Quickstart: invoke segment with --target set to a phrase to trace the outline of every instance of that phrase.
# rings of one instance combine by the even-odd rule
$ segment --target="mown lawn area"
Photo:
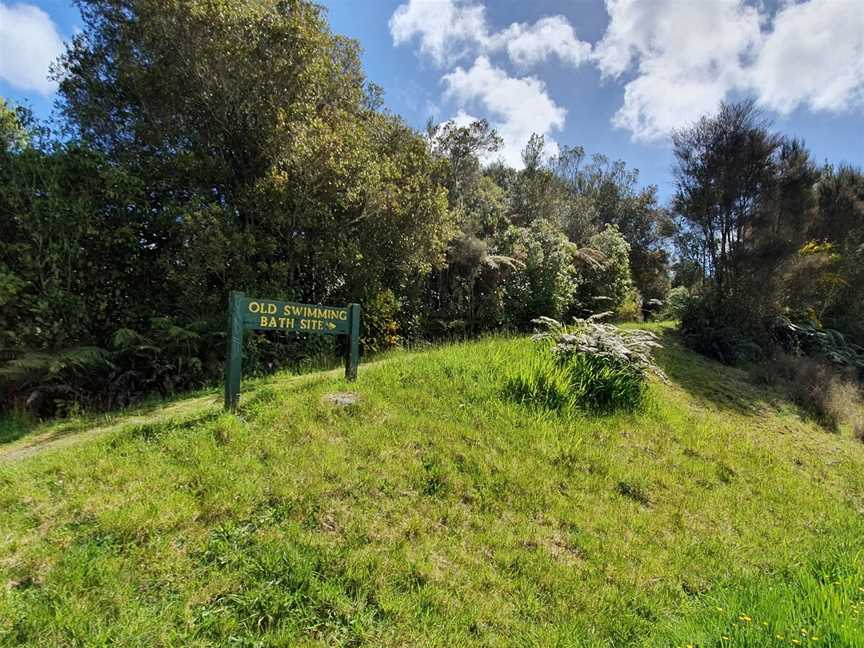
[[[238,415],[221,414],[217,407],[185,408],[169,419],[132,419],[76,444],[0,464],[0,644],[12,646],[283,646],[316,645],[427,646],[864,646],[864,445],[846,431],[828,433],[777,395],[752,385],[744,372],[708,361],[681,348],[670,331],[662,329],[665,347],[657,356],[670,382],[652,381],[648,405],[637,414],[596,418],[535,410],[506,400],[502,389],[509,373],[538,349],[529,339],[492,338],[419,353],[403,353],[361,370],[359,381],[349,384],[332,372],[248,387]],[[325,400],[327,393],[354,391],[360,400],[346,407]]]

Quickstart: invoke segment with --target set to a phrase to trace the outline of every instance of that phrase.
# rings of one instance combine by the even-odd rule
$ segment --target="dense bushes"
[[[550,318],[540,318],[535,322],[546,329],[533,337],[543,345],[543,351],[536,360],[508,379],[506,389],[509,396],[517,401],[554,409],[567,409],[576,407],[594,413],[610,413],[617,410],[633,410],[640,406],[644,398],[648,374],[653,373],[662,377],[662,373],[654,364],[651,357],[652,349],[660,346],[652,332],[641,330],[626,330],[599,321],[599,316],[578,320],[569,328]]]
[[[680,285],[671,289],[668,294],[665,302],[662,307],[661,316],[666,319],[673,320],[681,320],[687,309],[691,297],[690,292],[686,286]]]
[[[759,311],[734,301],[722,299],[712,292],[689,299],[681,314],[680,329],[687,344],[696,351],[725,363],[733,365],[743,361],[751,361],[761,358],[769,340],[766,326],[762,323]]]
[[[6,361],[0,368],[0,386],[6,403],[12,403],[37,415],[46,416],[74,413],[85,407],[102,409],[123,407],[150,395],[164,396],[207,386],[223,373],[225,334],[218,323],[202,320],[182,327],[168,318],[155,318],[142,330],[123,328],[115,332],[106,348],[93,346],[69,348],[53,352],[28,352]],[[279,369],[307,364],[321,366],[333,361],[338,343],[335,338],[318,336],[301,339],[270,333],[249,333],[245,334],[244,371],[250,375],[260,375]]]
[[[589,264],[585,274],[585,279],[579,289],[579,305],[589,313],[601,311],[617,311],[630,297],[634,297],[629,256],[631,247],[615,224],[607,226],[600,232],[590,238],[590,247],[599,253],[594,263]]]
[[[778,318],[774,323],[772,329],[773,337],[785,352],[798,356],[813,356],[842,369],[847,369],[864,379],[864,348],[852,343],[839,331],[820,327],[812,322],[794,324],[786,318]]]
[[[680,314],[681,328],[688,343],[698,351],[730,364],[767,357],[777,344],[790,353],[824,359],[835,366],[852,367],[862,375],[862,310],[864,301],[864,174],[849,167],[815,166],[802,142],[770,131],[767,122],[750,100],[735,104],[723,104],[717,114],[705,117],[674,135],[677,190],[673,208],[678,220],[676,279],[683,291],[669,296],[678,303],[668,311]],[[692,296],[683,300],[685,289]]]

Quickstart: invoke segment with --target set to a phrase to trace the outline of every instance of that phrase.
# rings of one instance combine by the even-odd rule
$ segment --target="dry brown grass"
[[[760,384],[769,384],[782,388],[793,402],[808,414],[830,429],[836,431],[844,424],[848,424],[856,435],[864,441],[864,414],[859,386],[850,374],[825,362],[812,358],[794,356],[786,354],[778,354],[768,363],[760,364],[751,371],[754,381]]]

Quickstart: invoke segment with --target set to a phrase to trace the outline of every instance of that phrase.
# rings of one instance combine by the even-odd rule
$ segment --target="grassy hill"
[[[652,382],[649,405],[639,414],[592,418],[537,411],[505,400],[501,390],[508,373],[535,350],[527,339],[490,339],[394,357],[361,370],[359,381],[347,385],[336,372],[244,384],[243,406],[237,416],[221,414],[216,393],[132,414],[25,430],[7,421],[0,456],[0,645],[243,646],[352,645],[768,646],[783,645],[864,646],[864,446],[847,433],[827,433],[776,394],[753,386],[745,374],[682,350],[668,331],[658,360],[670,383]],[[334,405],[325,395],[351,390],[360,397],[355,405]]]

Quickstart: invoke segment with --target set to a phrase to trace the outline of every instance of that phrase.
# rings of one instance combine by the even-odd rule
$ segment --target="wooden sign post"
[[[239,401],[243,337],[245,330],[279,330],[288,332],[311,333],[326,335],[347,335],[349,339],[348,349],[345,359],[346,380],[356,380],[359,358],[359,334],[360,304],[351,304],[346,307],[323,306],[247,297],[242,292],[232,291],[229,296],[228,334],[225,379],[225,409],[234,410]]]

